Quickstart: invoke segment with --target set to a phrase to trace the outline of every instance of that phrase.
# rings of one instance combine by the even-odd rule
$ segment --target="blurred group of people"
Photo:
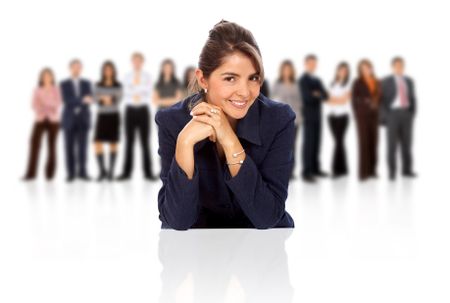
[[[346,62],[341,62],[337,65],[335,75],[329,87],[325,87],[320,78],[315,75],[318,60],[315,55],[311,54],[304,58],[304,72],[296,82],[294,64],[288,59],[281,64],[278,80],[273,87],[271,98],[289,103],[296,113],[298,118],[296,122],[297,127],[303,123],[303,141],[301,154],[302,164],[302,177],[305,182],[314,183],[319,178],[329,176],[322,169],[320,163],[321,130],[322,126],[322,104],[326,104],[330,108],[327,118],[334,141],[334,149],[332,158],[331,177],[337,178],[347,175],[349,170],[345,142],[345,137],[352,114],[356,122],[359,160],[358,177],[362,181],[377,177],[378,143],[378,133],[379,125],[385,125],[387,129],[387,152],[389,179],[394,180],[397,174],[397,151],[400,146],[402,165],[402,175],[409,178],[417,176],[413,170],[412,151],[412,138],[413,122],[416,109],[416,100],[413,80],[404,74],[405,66],[404,58],[394,57],[391,62],[392,74],[382,79],[377,78],[370,60],[364,59],[359,62],[357,68],[357,76],[352,82],[350,78],[350,65]]]
[[[143,70],[144,54],[135,52],[131,57],[132,71],[125,75],[122,81],[119,81],[115,64],[111,61],[104,62],[101,67],[100,78],[93,86],[90,81],[81,77],[83,64],[78,58],[69,62],[70,77],[57,85],[53,71],[49,68],[44,68],[40,73],[38,83],[33,95],[32,106],[35,113],[35,122],[32,130],[28,165],[24,180],[33,180],[36,176],[42,136],[47,132],[48,144],[48,157],[44,175],[49,180],[54,178],[56,167],[56,141],[59,128],[63,130],[67,181],[71,182],[76,179],[87,181],[92,180],[87,171],[87,162],[88,140],[91,127],[91,116],[90,105],[97,104],[97,114],[93,138],[99,170],[98,180],[127,180],[131,178],[133,170],[134,143],[136,139],[140,142],[144,176],[146,180],[158,180],[153,171],[150,146],[150,130],[151,122],[150,102],[154,104],[158,110],[173,105],[187,95],[187,85],[196,70],[189,66],[182,83],[175,75],[175,63],[169,58],[162,62],[159,78],[154,85],[149,73]],[[124,132],[125,138],[123,172],[116,178],[114,171],[120,138],[122,119],[120,102],[124,104]],[[109,152],[106,156],[105,147],[109,147]]]
[[[29,159],[24,180],[32,180],[36,178],[40,148],[43,135],[47,134],[48,159],[45,168],[46,179],[51,180],[55,176],[57,158],[56,145],[59,129],[63,131],[67,183],[79,179],[86,181],[92,180],[87,170],[87,156],[91,123],[91,105],[97,105],[93,142],[99,172],[96,180],[128,180],[132,177],[134,146],[135,140],[140,141],[144,178],[150,181],[158,180],[152,166],[150,145],[151,103],[159,110],[177,103],[189,95],[189,84],[195,76],[195,66],[186,68],[182,82],[176,77],[174,60],[168,59],[163,60],[158,80],[154,84],[151,77],[143,68],[145,60],[143,54],[136,52],[131,55],[132,70],[119,81],[115,64],[109,60],[102,63],[99,80],[94,84],[82,77],[82,62],[76,58],[69,63],[70,77],[57,85],[53,70],[45,67],[40,73],[37,86],[34,91],[32,102],[35,118],[30,141]],[[404,74],[405,60],[399,56],[392,59],[392,75],[380,80],[376,76],[371,62],[366,59],[360,61],[357,68],[357,77],[351,82],[349,63],[343,62],[338,64],[335,75],[329,87],[325,87],[320,79],[315,75],[318,59],[312,54],[304,58],[304,72],[297,80],[295,66],[291,60],[286,60],[281,63],[278,77],[271,87],[265,79],[261,86],[261,93],[271,99],[289,104],[296,114],[296,139],[302,124],[303,138],[301,151],[302,167],[301,176],[305,182],[314,183],[319,178],[329,176],[320,168],[320,153],[323,103],[329,106],[329,114],[327,118],[334,141],[331,177],[337,178],[349,174],[345,137],[352,114],[356,122],[358,137],[359,163],[359,180],[365,180],[377,177],[377,162],[378,130],[380,124],[387,127],[388,164],[389,178],[395,180],[397,173],[397,150],[400,146],[402,165],[402,174],[406,177],[416,176],[412,166],[412,133],[416,102],[413,80]],[[124,161],[121,174],[115,176],[115,167],[121,131],[122,115],[124,119]],[[104,152],[107,146],[109,153]],[[296,154],[295,143],[293,149]]]

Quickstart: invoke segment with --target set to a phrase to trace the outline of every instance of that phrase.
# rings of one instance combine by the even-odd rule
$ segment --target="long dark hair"
[[[381,94],[381,91],[379,83],[375,75],[374,69],[372,64],[370,60],[366,59],[362,59],[358,64],[358,78],[361,82],[365,83],[364,76],[362,72],[362,66],[365,65],[369,66],[370,67],[372,71],[371,76],[375,81],[375,90],[373,93],[377,102],[379,102],[379,98]]]
[[[291,70],[291,74],[289,77],[289,81],[293,83],[295,82],[295,74],[296,74],[293,62],[291,60],[287,59],[281,63],[279,70],[279,76],[277,82],[280,83],[283,81],[283,70],[286,66],[290,68]]]
[[[363,79],[362,66],[365,65],[369,66],[370,67],[372,71],[372,75],[370,75],[374,78],[376,78],[374,71],[373,66],[370,60],[366,59],[362,59],[358,64],[358,77],[361,79]]]
[[[172,69],[171,76],[169,82],[174,84],[179,83],[178,79],[176,78],[175,71],[175,64],[173,60],[169,58],[162,60],[162,62],[160,68],[160,73],[157,84],[158,87],[164,85],[164,72],[163,70],[165,65],[168,64],[170,65]]]
[[[190,83],[189,74],[193,71],[195,71],[195,67],[191,66],[190,66],[185,69],[183,77],[183,86],[184,88],[188,88]],[[195,75],[194,76],[195,78]]]
[[[332,83],[332,85],[334,85],[338,83],[339,79],[339,71],[343,68],[347,69],[346,70],[346,75],[341,84],[343,86],[347,85],[348,81],[349,83],[350,75],[350,68],[348,63],[343,61],[338,64],[336,68],[335,77]]]
[[[55,79],[54,74],[51,68],[47,67],[45,67],[40,71],[38,79],[38,85],[39,87],[43,87],[44,85],[44,79],[43,79],[45,74],[48,73],[49,73],[52,79],[52,85],[55,85]]]
[[[264,80],[264,71],[261,54],[258,46],[251,32],[238,24],[224,20],[222,20],[209,31],[209,35],[199,57],[198,68],[202,71],[205,78],[209,77],[213,71],[217,69],[223,62],[224,58],[233,53],[238,51],[248,56],[255,68],[259,76],[261,86]],[[189,85],[189,89],[190,93],[201,92],[201,98],[190,104],[191,109],[197,104],[206,100],[204,92],[198,82],[196,76]]]
[[[100,80],[98,83],[98,85],[106,85],[106,75],[105,71],[108,67],[112,69],[112,82],[113,86],[118,86],[119,84],[118,80],[117,79],[117,71],[115,65],[112,61],[108,60],[102,64],[101,71]]]

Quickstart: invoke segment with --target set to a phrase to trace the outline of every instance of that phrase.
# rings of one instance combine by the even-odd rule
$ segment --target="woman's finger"
[[[195,116],[200,116],[205,115],[210,117],[211,118],[216,120],[217,121],[221,119],[220,114],[216,113],[213,113],[209,110],[202,108],[200,109],[198,109],[194,112],[192,114],[193,118]]]
[[[203,108],[199,108],[195,110],[191,111],[191,115],[193,116],[206,114],[206,115],[210,116],[214,115],[210,110],[210,109],[202,107]]]
[[[203,114],[204,115],[194,115],[193,118],[196,121],[202,122],[210,125],[213,126],[214,122],[213,118]]]
[[[208,115],[213,114],[219,114],[219,116],[221,112],[221,108],[216,106],[214,106],[205,102],[203,102],[195,106],[191,112],[191,115],[194,115],[202,113],[207,113]]]

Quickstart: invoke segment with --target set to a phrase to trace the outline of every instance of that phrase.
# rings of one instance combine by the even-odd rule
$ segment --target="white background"
[[[285,243],[286,258],[279,254],[281,260],[288,263],[289,275],[262,271],[250,266],[247,273],[257,281],[261,276],[278,275],[284,285],[273,285],[273,295],[287,302],[449,302],[450,204],[448,193],[449,146],[448,141],[450,101],[447,95],[450,47],[447,41],[449,22],[446,1],[286,1],[266,2],[246,1],[128,1],[17,1],[0,4],[0,38],[1,135],[0,180],[0,302],[156,302],[165,288],[170,288],[172,282],[159,276],[165,263],[176,262],[170,253],[161,253],[160,233],[156,198],[160,183],[142,183],[140,170],[135,168],[135,179],[128,184],[65,184],[62,137],[59,137],[57,177],[53,183],[45,184],[42,173],[46,148],[41,155],[40,180],[28,185],[20,181],[25,169],[32,123],[31,98],[39,70],[46,65],[53,68],[59,81],[68,76],[68,61],[76,56],[84,62],[84,76],[97,81],[101,63],[106,59],[114,59],[121,75],[130,70],[129,57],[134,50],[142,51],[146,57],[146,68],[156,80],[162,58],[170,57],[175,60],[179,77],[187,65],[195,65],[210,28],[222,19],[236,22],[251,30],[261,49],[268,80],[272,83],[277,75],[279,63],[287,57],[293,60],[300,75],[304,55],[312,52],[319,56],[318,74],[326,84],[331,80],[337,63],[341,60],[350,61],[354,76],[357,60],[370,57],[380,78],[390,73],[390,58],[401,54],[407,61],[407,73],[415,79],[418,101],[418,112],[414,132],[415,166],[420,178],[412,180],[387,181],[384,129],[380,131],[379,162],[379,180],[361,184],[356,179],[356,148],[354,122],[350,126],[347,139],[351,176],[336,182],[326,179],[316,186],[308,186],[297,180],[291,184],[287,207],[297,225]],[[204,261],[196,269],[215,268],[205,281],[196,280],[191,272],[174,291],[178,302],[251,302],[264,288],[261,283],[249,286],[235,272],[229,280],[219,280],[229,264]],[[328,124],[323,125],[322,166],[329,171],[332,145]],[[227,294],[204,294],[197,289],[209,289],[209,283],[223,283]],[[217,252],[210,248],[218,259],[231,255],[233,260],[241,258],[235,247]],[[90,146],[89,165],[91,176],[97,175],[97,166]],[[153,162],[158,165],[156,136],[152,133]],[[293,289],[293,298],[286,300],[286,284],[288,280]],[[260,252],[251,252],[262,256],[261,260],[270,260],[270,255]],[[221,233],[198,238],[221,239]],[[185,238],[196,238],[196,231],[189,231]],[[256,301],[273,302],[270,295]],[[116,171],[121,169],[123,159],[119,156]],[[181,250],[175,258],[184,258]]]

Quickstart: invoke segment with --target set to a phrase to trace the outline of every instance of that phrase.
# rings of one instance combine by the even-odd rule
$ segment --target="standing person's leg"
[[[35,122],[33,125],[32,131],[30,139],[30,145],[28,162],[27,169],[26,173],[23,179],[26,180],[30,180],[35,178],[37,169],[40,150],[40,146],[43,132],[44,128],[43,126],[43,122]]]
[[[308,177],[312,177],[312,171],[311,150],[312,129],[311,121],[307,120],[305,120],[303,130],[303,137],[302,152],[303,170],[302,175],[304,178]]]
[[[98,113],[97,116],[95,128],[94,133],[94,149],[97,162],[99,169],[99,174],[96,181],[101,181],[106,179],[107,175],[105,165],[105,160],[103,147],[104,141],[107,136],[109,130],[108,127],[108,114]]]
[[[56,168],[56,163],[57,159],[56,148],[57,137],[59,129],[59,123],[57,122],[49,122],[48,125],[48,155],[46,167],[46,177],[48,180],[52,180],[54,176]]]
[[[369,176],[368,169],[369,160],[368,157],[368,133],[367,129],[368,127],[365,114],[359,114],[357,117],[357,124],[359,148],[359,180],[364,180]]]
[[[408,111],[404,111],[402,114],[401,125],[400,141],[402,160],[402,171],[403,175],[413,175],[412,164],[413,159],[412,158],[412,151],[411,153],[412,145],[412,136],[413,118],[413,114]]]
[[[335,141],[335,145],[333,161],[333,173],[335,176],[339,176],[343,175],[347,173],[347,169],[346,156],[344,144],[344,137],[348,122],[348,116],[346,115],[339,116],[333,117],[333,134]]]
[[[374,151],[375,145],[375,138],[373,122],[373,113],[370,113],[367,117],[367,139],[368,137],[367,144],[368,159],[367,172],[368,176],[371,177],[374,175],[375,159],[375,155]]]
[[[142,109],[140,116],[139,131],[142,150],[143,163],[143,167],[145,178],[151,180],[155,179],[152,173],[152,164],[151,159],[149,142],[150,134],[150,115],[148,107]]]
[[[67,174],[67,178],[70,182],[75,176],[75,142],[76,130],[75,130],[72,125],[71,127],[65,127],[64,130],[65,152]]]
[[[372,142],[371,147],[372,153],[371,151],[372,157],[372,162],[371,160],[372,165],[371,170],[371,174],[373,177],[377,177],[377,173],[378,153],[378,132],[379,128],[378,119],[378,114],[377,112],[373,114],[372,119],[371,126]]]
[[[340,166],[339,168],[342,175],[346,175],[348,172],[347,156],[345,144],[345,136],[348,128],[349,122],[349,117],[348,115],[344,115],[341,120],[341,124],[339,136],[338,138],[340,154],[340,161],[339,159]]]
[[[334,148],[332,158],[332,172],[333,176],[337,176],[339,174],[338,171],[338,144],[337,140],[338,132],[337,128],[338,128],[337,122],[337,118],[332,115],[328,115],[328,122],[330,129],[334,142]]]
[[[103,142],[101,141],[96,141],[94,144],[97,161],[99,168],[99,175],[97,179],[97,181],[101,181],[105,179],[107,176],[107,172],[106,172],[104,155],[103,146]]]
[[[314,147],[313,154],[313,163],[314,167],[313,170],[315,174],[321,174],[322,172],[320,161],[321,140],[321,136],[322,120],[320,116],[319,116],[315,123],[314,132],[314,140],[313,149]]]
[[[87,159],[88,144],[88,140],[89,128],[83,126],[79,129],[78,136],[78,151],[79,159],[78,163],[80,172],[80,177],[82,177],[85,179],[89,179],[89,177],[87,171],[87,165],[88,157]]]
[[[117,179],[122,180],[129,179],[131,175],[133,164],[133,158],[134,142],[137,123],[137,118],[136,111],[138,110],[129,106],[126,108],[125,117],[125,148],[124,163],[123,170],[121,176]]]
[[[386,118],[387,125],[386,123],[387,131],[387,155],[388,165],[389,177],[391,180],[395,178],[396,172],[396,164],[398,136],[399,132],[398,128],[398,124],[399,126],[397,113],[395,111],[391,111]]]
[[[112,130],[112,132],[110,145],[109,154],[109,168],[107,172],[107,174],[108,180],[112,181],[114,177],[114,170],[116,159],[117,152],[118,148],[118,143],[120,135],[119,136],[120,130],[120,117],[119,113],[114,114],[111,124]]]
[[[110,144],[109,163],[109,169],[107,173],[108,180],[113,180],[114,176],[114,171],[117,153],[118,144],[116,143],[112,143]]]

